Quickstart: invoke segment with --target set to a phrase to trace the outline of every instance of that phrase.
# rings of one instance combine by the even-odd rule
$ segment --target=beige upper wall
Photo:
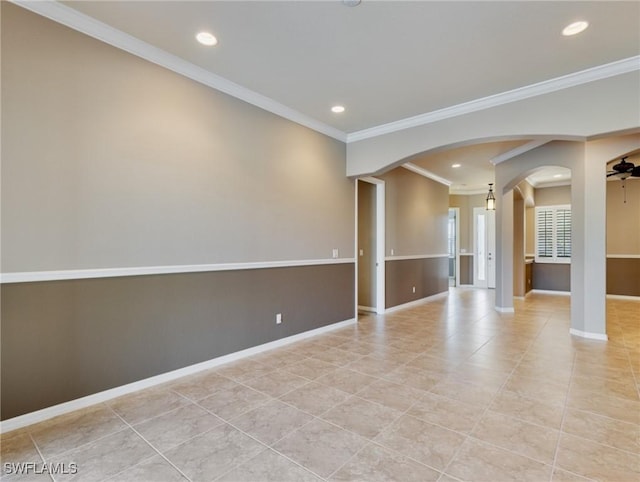
[[[607,254],[620,255],[640,255],[640,180],[636,179],[626,180],[624,190],[620,181],[607,182]],[[626,203],[623,201],[626,190]]]
[[[395,250],[393,256],[431,255],[441,255],[447,253],[448,194],[448,187],[403,168],[397,168],[378,177],[385,181],[386,209],[386,247],[386,256],[391,256],[391,249]]]
[[[345,178],[346,152],[344,144],[209,88],[8,3],[2,2],[2,268],[3,272],[331,258],[333,248],[338,248],[342,257],[354,257],[354,181]]]
[[[479,194],[475,195],[449,195],[449,207],[460,207],[460,252],[473,253],[474,248],[473,243],[473,211],[475,207],[486,207],[486,194]]]
[[[640,181],[628,179],[623,190],[621,182],[607,182],[607,254],[621,255],[625,254],[640,255]],[[537,206],[564,204],[571,204],[571,190],[569,185],[564,187],[541,188],[535,189],[535,202]],[[534,219],[534,208],[526,208],[526,253],[533,254],[535,249],[534,232],[535,228]],[[628,202],[624,203],[624,192],[625,188]]]
[[[543,188],[534,188],[534,198],[536,206],[551,206],[556,205],[571,204],[571,185],[561,186]]]

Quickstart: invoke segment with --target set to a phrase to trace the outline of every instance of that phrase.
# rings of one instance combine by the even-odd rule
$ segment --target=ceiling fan
[[[607,177],[615,176],[619,179],[624,180],[629,177],[636,177],[640,178],[640,165],[636,166],[632,163],[626,161],[627,156],[621,158],[621,161],[613,166],[612,167],[612,171],[607,172]]]

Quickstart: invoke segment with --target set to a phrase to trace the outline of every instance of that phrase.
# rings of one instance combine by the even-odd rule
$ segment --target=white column
[[[514,230],[513,226],[514,206],[514,198],[512,189],[505,194],[502,193],[502,186],[498,185],[496,189],[496,268],[497,275],[496,280],[495,306],[496,310],[502,312],[513,312],[513,250]]]
[[[606,165],[603,159],[598,159],[586,149],[582,169],[575,169],[577,175],[573,176],[572,191],[572,249],[572,302],[571,333],[583,337],[607,340],[606,329]]]

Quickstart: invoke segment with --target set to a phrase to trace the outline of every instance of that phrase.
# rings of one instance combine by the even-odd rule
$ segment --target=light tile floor
[[[602,480],[615,482],[640,481],[640,302],[613,299],[607,302],[609,342],[592,341],[569,336],[569,297],[535,294],[517,302],[515,315],[494,312],[492,291],[454,288],[447,297],[383,316],[364,315],[355,326],[344,328],[165,385],[101,404],[2,436],[3,480],[50,480],[45,474],[23,477],[7,474],[5,463],[24,462],[77,464],[77,474],[57,475],[54,480],[173,481],[372,481],[569,481]]]

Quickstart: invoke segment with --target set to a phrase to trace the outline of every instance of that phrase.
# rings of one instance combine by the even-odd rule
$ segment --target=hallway
[[[366,315],[357,324],[177,381],[2,435],[2,471],[8,480],[23,479],[8,474],[18,462],[78,464],[75,480],[176,480],[275,481],[312,480],[375,481],[381,480],[414,481],[577,481],[584,480],[637,481],[640,477],[640,302],[627,300],[607,300],[609,342],[592,341],[569,336],[569,297],[530,293],[525,300],[516,300],[515,314],[496,313],[492,289],[452,288],[447,296],[386,315]],[[72,474],[54,476],[54,480],[71,480]],[[46,474],[33,480],[50,480]]]

